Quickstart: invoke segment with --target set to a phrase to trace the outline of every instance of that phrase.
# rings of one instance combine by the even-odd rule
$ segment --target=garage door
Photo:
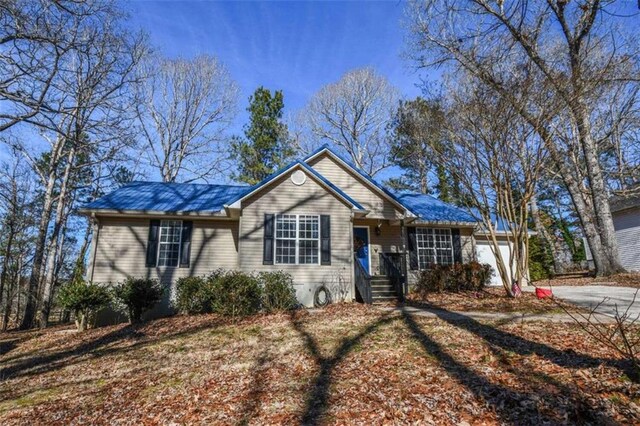
[[[491,285],[501,285],[502,283],[497,266],[497,260],[491,248],[491,244],[486,241],[477,241],[476,248],[479,262],[485,264],[490,264],[494,271],[494,275],[491,281]],[[507,242],[500,242],[500,249],[503,259],[508,262],[510,252],[509,247]]]

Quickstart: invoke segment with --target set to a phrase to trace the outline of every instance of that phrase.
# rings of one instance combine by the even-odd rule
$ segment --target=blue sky
[[[191,57],[201,53],[211,54],[221,59],[241,88],[240,111],[235,127],[239,132],[246,119],[247,98],[260,84],[272,90],[280,89],[284,91],[286,113],[293,113],[304,106],[310,97],[324,85],[336,81],[347,71],[359,67],[370,66],[386,77],[407,97],[414,97],[420,94],[419,77],[401,57],[404,48],[401,22],[404,6],[400,1],[359,2],[212,2],[137,1],[128,3],[133,25],[141,28],[149,34],[153,45],[163,54],[170,57]]]

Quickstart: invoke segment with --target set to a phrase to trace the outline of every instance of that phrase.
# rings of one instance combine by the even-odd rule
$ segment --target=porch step
[[[371,290],[373,302],[381,302],[397,300],[397,294],[394,286],[390,281],[388,277],[382,276],[372,276],[371,279]]]
[[[387,295],[383,296],[379,295],[372,295],[372,302],[375,303],[386,302],[393,301],[397,301],[398,299],[397,295],[394,292],[393,295]]]
[[[395,290],[394,286],[390,283],[389,282],[385,283],[373,283],[372,281],[371,286],[372,290]]]

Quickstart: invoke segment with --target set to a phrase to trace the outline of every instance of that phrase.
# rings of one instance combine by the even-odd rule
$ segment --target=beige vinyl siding
[[[462,252],[462,257],[463,263],[471,262],[475,260],[475,242],[473,236],[473,228],[460,228],[460,236]]]
[[[619,248],[619,255],[622,266],[629,271],[640,271],[640,208],[632,208],[613,213],[613,219],[616,232],[616,236]]]
[[[145,218],[129,218],[101,217],[93,273],[93,281],[102,283],[117,282],[129,276],[157,279],[166,284],[174,282],[178,278],[193,275],[205,275],[218,268],[233,269],[238,267],[238,222],[226,220],[193,220],[192,238],[189,268],[171,267],[155,267],[149,268],[145,266],[146,252],[150,220]]]
[[[242,215],[240,219],[240,268],[244,271],[271,271],[282,270],[291,274],[294,280],[299,301],[307,306],[312,306],[315,289],[323,283],[331,287],[338,286],[338,282],[347,288],[349,298],[354,297],[351,282],[351,234],[351,209],[308,176],[304,185],[298,186],[292,183],[290,179],[291,173],[287,173],[274,183],[242,203]],[[302,214],[317,215],[326,214],[331,216],[331,265],[285,265],[281,264],[263,265],[264,214]]]
[[[324,154],[310,161],[311,166],[326,178],[359,203],[370,212],[366,217],[370,218],[397,219],[402,217],[403,213],[396,208],[393,204],[384,197],[363,183],[361,179],[338,163],[331,157],[326,154]]]

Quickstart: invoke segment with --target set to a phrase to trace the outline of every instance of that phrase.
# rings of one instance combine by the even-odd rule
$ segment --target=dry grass
[[[311,314],[304,311],[289,315],[256,316],[233,324],[212,315],[167,318],[135,327],[121,325],[97,329],[78,334],[61,327],[43,332],[1,334],[0,424],[300,424],[388,424],[392,423],[485,424],[639,423],[640,386],[629,381],[624,373],[628,367],[606,348],[592,342],[573,324],[530,323],[505,325],[472,321],[457,322],[408,316],[399,312],[390,313],[356,304],[346,304]]]

